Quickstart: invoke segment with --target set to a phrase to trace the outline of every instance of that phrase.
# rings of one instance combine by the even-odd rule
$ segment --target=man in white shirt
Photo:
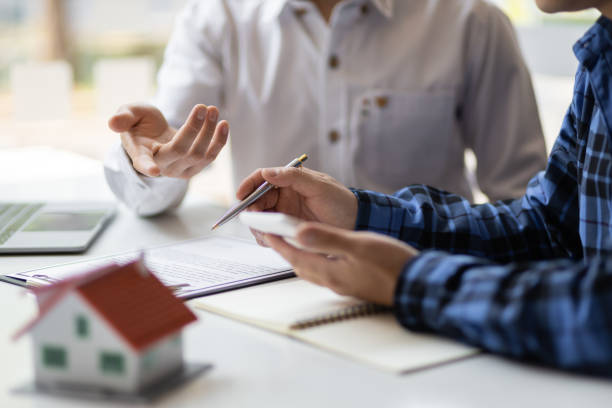
[[[411,183],[423,183],[473,198],[464,165],[464,149],[473,149],[478,161],[477,182],[491,200],[521,196],[531,175],[544,168],[546,155],[533,89],[510,22],[499,9],[481,0],[249,0],[192,0],[179,16],[159,74],[159,89],[154,106],[126,105],[109,122],[111,128],[121,134],[122,146],[117,146],[106,162],[106,177],[114,193],[140,215],[153,215],[179,204],[187,189],[188,179],[212,162],[226,142],[229,129],[227,121],[217,122],[220,114],[232,124],[231,149],[235,185],[256,168],[282,165],[302,153],[309,153],[308,166],[331,175],[344,184],[389,193]]]

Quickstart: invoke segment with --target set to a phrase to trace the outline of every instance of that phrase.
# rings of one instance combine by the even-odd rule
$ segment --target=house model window
[[[124,373],[125,367],[124,358],[122,354],[113,352],[100,352],[100,368],[103,373],[108,374],[114,374],[116,375]]]
[[[76,332],[77,336],[81,338],[85,338],[89,336],[89,323],[86,317],[82,315],[80,315],[75,318]]]
[[[46,367],[51,368],[67,368],[67,356],[66,351],[63,347],[46,345],[42,349],[43,359],[43,363]]]

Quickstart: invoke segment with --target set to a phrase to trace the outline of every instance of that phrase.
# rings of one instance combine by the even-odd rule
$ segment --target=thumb
[[[108,125],[111,130],[118,133],[128,131],[138,123],[146,113],[146,108],[132,105],[125,105],[120,107],[116,113],[108,119]]]
[[[290,187],[298,193],[304,196],[307,196],[319,193],[323,190],[328,183],[324,174],[302,167],[297,168],[293,167],[276,167],[274,168],[267,168],[262,170],[262,176],[265,180],[278,187]]]
[[[299,243],[318,252],[334,255],[347,255],[356,251],[360,240],[355,232],[328,225],[321,223],[309,222],[300,225],[296,237]]]

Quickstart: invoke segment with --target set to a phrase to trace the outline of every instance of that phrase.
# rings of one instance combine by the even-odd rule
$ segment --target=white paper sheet
[[[144,250],[146,266],[165,284],[177,288],[175,294],[181,298],[189,298],[283,278],[293,276],[291,266],[273,250],[261,247],[251,241],[235,238],[214,236]],[[89,271],[113,262],[121,264],[132,261],[140,255],[139,250],[126,253],[13,274],[4,276],[20,282],[37,285],[51,283],[81,273]]]

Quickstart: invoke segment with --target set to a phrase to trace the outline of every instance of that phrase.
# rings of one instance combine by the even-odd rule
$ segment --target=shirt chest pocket
[[[385,90],[372,90],[356,99],[352,107],[351,118],[351,151],[355,172],[358,179],[384,186],[390,190],[395,190],[410,184],[419,183],[437,185],[445,173],[445,164],[449,156],[456,147],[452,137],[455,120],[455,105],[453,92],[449,90],[433,91],[402,92]]]

